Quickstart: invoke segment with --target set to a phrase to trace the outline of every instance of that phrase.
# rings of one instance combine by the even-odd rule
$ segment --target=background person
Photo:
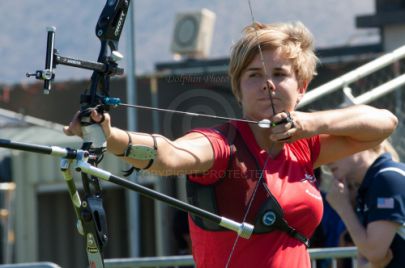
[[[354,243],[359,249],[359,267],[370,265],[372,267],[405,267],[405,164],[393,161],[399,158],[389,142],[384,142],[377,147],[360,152],[335,162],[328,165],[336,179],[333,183],[327,196],[327,200],[338,213],[344,222]],[[358,214],[356,216],[353,203]]]

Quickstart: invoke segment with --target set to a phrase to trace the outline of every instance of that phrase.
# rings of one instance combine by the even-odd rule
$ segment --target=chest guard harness
[[[236,221],[244,221],[244,215],[253,191],[259,180],[262,170],[257,160],[250,152],[237,129],[229,123],[226,123],[213,129],[226,137],[229,145],[231,153],[228,168],[216,183],[209,185],[203,185],[187,180],[187,192],[188,202],[211,212],[227,217]],[[277,230],[285,232],[297,239],[309,247],[309,239],[304,236],[291,227],[284,218],[284,213],[282,208],[269,189],[265,180],[260,180],[260,184],[248,214],[245,221],[254,225],[254,234],[261,234],[267,233]],[[227,230],[197,216],[191,215],[193,222],[198,226],[203,229],[211,231],[225,231]]]

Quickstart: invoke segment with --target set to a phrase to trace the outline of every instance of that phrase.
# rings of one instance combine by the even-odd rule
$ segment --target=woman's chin
[[[250,115],[246,115],[243,117],[249,120],[256,121],[260,121],[264,119],[269,119],[274,115],[271,113],[262,113],[253,115],[248,116]]]

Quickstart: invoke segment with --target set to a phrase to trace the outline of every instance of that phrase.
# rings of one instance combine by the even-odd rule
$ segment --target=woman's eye
[[[255,78],[253,77],[258,77],[261,75],[258,73],[250,73],[248,77]]]
[[[276,77],[283,77],[287,75],[286,73],[282,72],[278,72],[274,74]]]

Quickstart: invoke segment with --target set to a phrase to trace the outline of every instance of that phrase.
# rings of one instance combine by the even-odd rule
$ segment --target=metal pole
[[[131,0],[127,16],[128,23],[126,24],[127,38],[126,37],[127,45],[127,86],[126,90],[127,98],[127,103],[136,104],[136,84],[135,61],[135,36],[134,13],[135,0]],[[139,243],[140,239],[139,200],[139,194],[131,191],[127,196],[129,235],[129,252],[131,257],[138,257],[140,254],[140,247]],[[136,109],[127,109],[127,127],[129,131],[137,131],[137,114]],[[137,181],[136,174],[133,174],[129,179],[135,182]]]
[[[362,78],[404,57],[405,57],[405,45],[396,49],[389,53],[384,54],[384,55],[369,62],[343,75],[308,92],[299,103],[298,108],[301,108],[318,99],[325,95],[329,94]]]
[[[358,96],[354,99],[354,103],[357,104],[363,104],[371,102],[385,95],[394,90],[397,90],[397,92],[400,92],[401,86],[402,88],[405,83],[405,74],[402,75],[391,80],[359,96]]]
[[[169,220],[169,208],[166,204],[159,202],[154,202],[155,212],[155,225],[156,239],[155,237],[156,245],[156,256],[164,256],[170,254],[169,249],[170,249],[169,244],[170,239],[169,238],[170,228],[171,224]],[[155,72],[150,78],[150,82],[151,100],[152,107],[159,107],[158,94],[158,76]],[[160,192],[167,192],[169,188],[168,186],[169,180],[159,177],[155,182],[155,189]],[[159,114],[157,111],[153,111],[152,116],[153,133],[160,133],[159,118]]]

